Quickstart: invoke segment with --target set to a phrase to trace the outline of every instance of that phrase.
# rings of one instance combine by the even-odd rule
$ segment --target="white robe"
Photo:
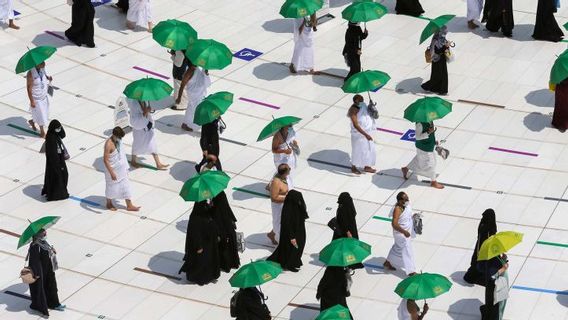
[[[299,28],[304,22],[304,18],[294,19],[294,50],[292,60],[291,62],[294,66],[296,71],[309,71],[314,69],[314,59],[313,36],[313,31],[311,27],[304,26],[302,34],[299,33]]]
[[[467,0],[467,19],[468,21],[475,20],[479,20],[480,18],[481,13],[483,9],[483,0]]]
[[[277,170],[280,164],[286,163],[292,169],[295,169],[297,166],[297,155],[293,152],[289,155],[282,153],[277,153],[273,154],[274,163]],[[291,145],[296,138],[297,137],[295,131],[292,131],[292,134],[289,133],[287,137],[286,142],[279,145],[278,150],[284,150],[288,149],[288,146]],[[289,175],[287,177],[288,190],[293,190],[293,180],[292,176],[293,170],[291,170]]]
[[[149,22],[152,22],[152,15],[151,11],[150,0],[129,0],[129,8],[127,14],[127,20],[132,23],[134,23],[140,27],[147,28]]]
[[[394,243],[389,252],[387,259],[392,265],[403,269],[407,275],[416,271],[414,255],[411,239],[416,237],[413,226],[412,213],[412,208],[408,205],[401,214],[398,221],[401,228],[407,231],[412,235],[408,239],[403,234],[393,228],[393,233]],[[394,212],[394,207],[390,214],[391,218]]]
[[[351,159],[352,165],[359,168],[370,167],[375,165],[376,161],[376,147],[373,141],[367,140],[354,126],[351,120],[351,144],[352,148]],[[357,115],[358,125],[370,136],[376,127],[374,119],[369,115],[366,103],[365,106],[359,109]]]
[[[398,320],[411,320],[411,316],[408,310],[407,301],[407,299],[402,299],[401,303],[399,304],[398,311]]]
[[[108,199],[131,199],[131,191],[128,177],[129,165],[124,150],[120,144],[109,156],[109,162],[116,176],[117,180],[112,180],[110,173],[105,165],[105,183],[106,181],[105,196]]]
[[[0,21],[5,22],[9,21],[14,19],[13,0],[0,0]]]
[[[130,111],[130,124],[133,129],[133,133],[132,154],[134,155],[157,154],[157,144],[155,138],[155,124],[150,112],[146,117],[144,116],[140,105],[138,101],[130,99],[127,99]],[[149,131],[147,127],[149,121],[152,123],[152,127]]]
[[[272,220],[273,232],[275,233],[275,237],[276,241],[279,241],[280,232],[281,224],[281,218],[283,203],[279,203],[271,202]]]
[[[34,108],[30,107],[32,119],[37,125],[42,126],[47,126],[48,124],[49,104],[48,93],[48,87],[49,81],[46,75],[45,69],[42,69],[38,72],[35,67],[30,70],[33,79],[32,92],[32,98],[35,104]]]
[[[185,58],[185,57],[182,51],[178,50],[173,57],[173,64],[177,67],[181,67]],[[176,100],[178,96],[181,85],[181,80],[178,80],[174,78],[173,80],[174,84],[173,88],[174,88],[173,94],[174,100]],[[184,90],[179,104],[175,105],[187,106],[188,100],[187,90]]]
[[[184,92],[188,95],[187,102],[187,108],[185,112],[183,123],[185,123],[189,127],[196,130],[200,127],[193,123],[196,108],[203,100],[207,94],[207,88],[211,85],[211,81],[209,76],[199,67],[196,67],[191,78],[187,83]]]
[[[416,149],[417,154],[407,166],[408,168],[416,174],[421,176],[428,177],[432,181],[436,181],[436,158],[434,152],[427,152],[417,148]],[[428,133],[422,133],[423,129],[422,125],[418,122],[416,125],[416,140],[422,140],[428,138]]]

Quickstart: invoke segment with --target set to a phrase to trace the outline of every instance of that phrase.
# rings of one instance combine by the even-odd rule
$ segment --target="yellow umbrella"
[[[508,251],[515,246],[521,242],[523,238],[523,234],[518,232],[510,231],[504,231],[495,234],[484,241],[479,250],[478,256],[478,260],[488,260]]]

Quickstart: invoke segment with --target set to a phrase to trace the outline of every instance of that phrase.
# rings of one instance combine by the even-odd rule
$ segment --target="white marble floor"
[[[271,227],[270,204],[263,189],[274,170],[268,142],[256,143],[258,132],[273,116],[292,115],[304,118],[297,128],[302,151],[294,182],[308,203],[307,242],[302,270],[296,274],[286,273],[262,288],[269,297],[268,306],[277,319],[307,320],[315,318],[319,305],[314,293],[323,270],[315,255],[332,237],[326,224],[335,212],[338,193],[348,190],[355,199],[361,239],[374,246],[365,270],[356,273],[348,303],[356,319],[395,319],[399,298],[393,291],[402,275],[383,272],[380,267],[392,243],[390,224],[385,220],[400,190],[408,193],[416,210],[425,213],[425,232],[414,241],[418,269],[447,275],[453,282],[451,292],[429,302],[431,310],[426,319],[479,319],[478,310],[484,295],[483,288],[466,285],[461,278],[469,263],[481,214],[487,207],[496,209],[499,229],[524,232],[524,242],[510,252],[512,288],[504,318],[512,320],[568,319],[568,137],[549,126],[555,97],[547,90],[549,71],[557,55],[567,48],[564,43],[534,42],[531,37],[536,7],[535,0],[515,0],[515,28],[512,40],[480,29],[472,33],[466,29],[464,1],[423,0],[427,18],[449,13],[458,15],[449,25],[448,38],[456,42],[456,61],[449,64],[450,90],[447,99],[454,103],[453,112],[438,123],[438,136],[452,152],[448,161],[438,160],[439,181],[448,184],[444,190],[434,190],[415,177],[405,182],[398,170],[414,156],[414,145],[400,138],[413,125],[402,118],[404,107],[423,95],[418,85],[430,72],[417,41],[426,20],[391,14],[367,25],[370,36],[364,43],[363,67],[388,72],[393,80],[372,97],[379,103],[380,117],[376,134],[378,174],[354,176],[348,171],[350,147],[349,124],[345,115],[352,96],[341,92],[341,80],[331,76],[289,75],[287,68],[293,46],[290,22],[278,16],[279,0],[154,0],[152,4],[155,22],[172,17],[189,22],[203,38],[213,38],[228,45],[234,53],[246,47],[264,53],[250,62],[235,58],[226,70],[210,72],[214,82],[209,92],[232,91],[236,100],[224,118],[228,126],[220,146],[224,168],[232,178],[227,193],[248,244],[241,261],[266,257],[272,249],[264,235]],[[167,172],[142,168],[130,172],[135,202],[143,207],[139,213],[104,211],[103,142],[113,125],[112,108],[127,82],[147,76],[136,66],[171,78],[170,56],[144,30],[130,31],[124,27],[124,17],[108,4],[96,7],[95,49],[80,48],[58,38],[69,25],[71,11],[64,0],[15,0],[20,30],[0,30],[0,305],[0,319],[39,319],[28,308],[28,289],[17,277],[27,251],[16,249],[17,237],[25,228],[27,220],[50,214],[63,217],[49,232],[50,242],[58,248],[61,269],[57,273],[60,299],[69,307],[66,312],[52,312],[51,319],[229,319],[230,275],[224,273],[216,284],[200,287],[188,283],[177,275],[183,254],[186,225],[191,206],[177,195],[184,181],[193,174],[193,163],[200,158],[198,137],[179,130],[182,114],[168,109],[156,110],[158,147],[165,162],[173,165]],[[66,143],[72,156],[69,163],[71,200],[48,203],[38,194],[43,183],[44,157],[38,153],[42,141],[27,131],[28,105],[24,79],[13,72],[17,60],[28,46],[51,45],[59,48],[46,67],[58,88],[51,102],[50,119],[60,119],[67,131]],[[315,36],[316,69],[342,76],[347,73],[341,52],[346,24],[340,17],[341,9],[351,1],[331,0],[331,13],[338,17],[321,25]],[[568,22],[568,10],[564,5],[557,14],[559,25]],[[392,11],[395,0],[385,0],[384,4]],[[522,152],[516,153],[497,151],[490,147]],[[257,100],[272,107],[239,99]],[[124,138],[130,149],[130,133]]]

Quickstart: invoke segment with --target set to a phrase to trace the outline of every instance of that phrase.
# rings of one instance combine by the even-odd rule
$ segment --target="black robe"
[[[334,232],[332,240],[348,237],[347,232],[348,230],[354,239],[359,239],[357,226],[356,219],[356,210],[352,199],[349,193],[344,192],[340,194],[338,200],[338,204],[339,204],[336,215],[337,222],[338,228]],[[363,263],[359,263],[348,266],[352,269],[357,269],[364,268]]]
[[[481,320],[499,320],[499,303],[495,304],[494,299],[495,281],[492,277],[503,265],[499,257],[495,257],[487,261],[479,262],[479,268],[483,273],[484,278],[485,282],[485,304],[480,307],[481,316]]]
[[[440,48],[435,47],[434,52],[439,55],[439,60],[435,62],[433,60],[432,62],[431,79],[420,86],[425,90],[436,93],[442,95],[447,94],[448,90],[448,77],[447,62],[445,52],[447,48],[444,46]]]
[[[483,23],[487,22],[491,8],[495,0],[485,0],[484,2],[483,13],[481,22]]]
[[[419,1],[420,0],[396,0],[395,10],[397,14],[408,15],[417,17],[421,15],[425,12],[422,7]]]
[[[31,298],[30,308],[39,312],[49,317],[48,309],[54,309],[60,305],[57,292],[58,292],[56,279],[51,260],[49,256],[49,252],[36,243],[32,243],[29,248],[29,266],[33,272],[34,276],[39,277],[34,283],[29,285]]]
[[[556,42],[561,41],[564,35],[556,20],[555,21],[554,13],[557,12],[556,0],[539,0],[537,9],[535,26],[534,29],[533,38],[539,40],[551,41]]]
[[[215,222],[213,221],[211,213],[212,209],[204,200],[200,202],[196,202],[190,215],[187,228],[185,250],[184,263],[180,270],[185,272],[188,281],[201,285],[207,284],[219,278],[220,277],[218,231]],[[203,252],[197,253],[202,248]]]
[[[360,56],[358,53],[362,48],[362,40],[367,38],[368,34],[364,32],[360,26],[348,22],[348,27],[345,34],[345,44],[342,53],[345,58],[350,69],[349,74],[343,79],[346,80],[353,75],[361,71],[361,63]]]
[[[71,41],[77,45],[80,46],[84,44],[90,47],[95,47],[94,38],[94,26],[93,22],[95,14],[95,10],[90,0],[73,0],[72,11],[72,16],[71,27],[65,31],[65,36]]]
[[[271,320],[270,312],[266,306],[263,302],[263,296],[261,292],[256,288],[245,288],[240,290],[236,305],[237,315],[236,320]]]
[[[219,244],[220,266],[221,270],[229,273],[231,269],[240,267],[240,262],[236,240],[236,222],[237,220],[228,202],[225,192],[224,191],[213,198],[213,220],[215,221],[219,234],[220,240]]]
[[[476,284],[484,286],[485,284],[484,272],[480,271],[478,267],[477,255],[480,247],[485,240],[489,237],[493,235],[497,232],[495,213],[493,209],[487,209],[483,214],[480,222],[478,228],[478,235],[476,244],[472,255],[471,260],[470,266],[463,278],[467,282],[471,284]]]
[[[320,312],[339,304],[347,308],[348,308],[346,299],[350,294],[347,288],[347,271],[344,267],[328,266],[325,270],[324,274],[318,285],[317,290],[316,297],[320,302]]]
[[[65,131],[61,126],[60,122],[56,120],[52,120],[49,125],[45,141],[46,166],[44,180],[44,185],[42,189],[41,194],[46,196],[48,201],[53,201],[67,199],[69,196],[67,189],[68,179],[68,172],[64,157],[64,147],[62,140],[65,136]],[[59,133],[55,132],[55,128],[62,128]]]
[[[489,14],[486,25],[486,29],[492,32],[498,32],[500,28],[502,32],[506,37],[512,37],[512,31],[514,27],[513,9],[512,0],[494,0],[489,10]]]
[[[306,237],[305,220],[308,218],[306,206],[302,194],[296,190],[290,190],[285,199],[283,204],[281,217],[280,240],[278,245],[272,255],[267,258],[267,260],[279,263],[284,270],[297,271],[302,265],[301,259],[306,241]],[[291,239],[296,239],[297,244],[297,248],[291,244]]]
[[[201,149],[209,154],[216,155],[217,159],[215,166],[218,171],[222,171],[222,167],[221,162],[219,158],[220,149],[219,140],[219,119],[217,119],[212,122],[203,125],[201,129],[200,144]],[[199,172],[201,167],[207,162],[206,156],[203,156],[201,162],[195,166],[197,172]]]
[[[118,0],[116,6],[122,13],[127,14],[129,7],[129,0]]]
[[[555,105],[551,124],[554,127],[563,132],[568,129],[568,79],[565,79],[560,83],[556,85],[555,92]]]

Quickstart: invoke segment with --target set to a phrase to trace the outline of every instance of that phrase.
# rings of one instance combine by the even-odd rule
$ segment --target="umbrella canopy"
[[[479,261],[491,259],[499,255],[508,251],[512,248],[523,241],[523,234],[518,232],[510,231],[502,231],[504,232],[499,232],[485,240],[481,246],[478,253],[478,259]]]
[[[333,241],[321,250],[319,254],[319,260],[323,262],[328,266],[334,266],[345,267],[353,264],[360,263],[371,254],[371,245],[354,238],[340,238]]]
[[[364,1],[357,1],[346,7],[342,12],[342,18],[348,21],[353,22],[366,22],[378,19],[384,16],[388,11],[386,7],[382,5],[371,0]]]
[[[60,218],[59,216],[45,216],[35,221],[30,223],[30,224],[24,231],[21,235],[19,239],[17,249],[31,242],[33,236],[37,234],[41,229],[46,229],[50,227],[56,223]]]
[[[191,44],[186,53],[187,56],[193,64],[201,67],[207,70],[220,70],[232,63],[232,54],[229,48],[224,44],[211,39],[200,39]]]
[[[203,125],[209,123],[213,121],[226,112],[233,101],[233,94],[229,92],[223,91],[208,95],[197,107],[195,111],[194,118],[194,123],[199,125]]]
[[[438,274],[423,273],[419,274],[416,274],[401,281],[394,290],[399,296],[405,299],[418,300],[434,298],[450,290],[452,284],[445,276]]]
[[[381,71],[371,70],[359,72],[349,77],[342,87],[343,91],[347,93],[359,93],[374,90],[383,86],[392,78],[386,73]]]
[[[128,98],[140,101],[155,101],[160,100],[169,96],[174,89],[167,83],[161,80],[152,78],[144,78],[132,82],[126,86],[123,92]]]
[[[282,6],[279,13],[286,18],[301,18],[310,15],[314,13],[318,10],[322,8],[323,4],[323,0],[287,0]]]
[[[562,26],[567,30],[568,30],[568,23],[566,23]]]
[[[443,15],[431,20],[430,21],[421,33],[419,45],[420,44],[422,43],[436,32],[439,31],[442,26],[446,25],[449,21],[455,17],[455,15]]]
[[[555,85],[560,83],[568,77],[568,50],[565,50],[562,54],[561,53],[555,61],[550,73],[550,83]]]
[[[274,279],[282,272],[282,268],[278,263],[264,260],[257,261],[241,266],[229,280],[231,286],[241,288],[246,288],[258,286]]]
[[[198,173],[185,182],[179,194],[185,201],[193,201],[197,202],[213,198],[226,188],[230,179],[230,177],[225,173],[221,171],[214,171],[210,170],[203,173]]]
[[[415,122],[430,122],[437,119],[441,119],[452,111],[452,103],[438,97],[426,97],[417,100],[405,109],[404,114],[404,118],[410,121]]]
[[[272,136],[282,128],[288,126],[293,125],[299,123],[302,119],[297,117],[291,116],[285,116],[279,118],[273,119],[268,125],[263,128],[258,137],[256,141],[260,141]]]
[[[54,54],[58,50],[54,47],[48,46],[41,46],[28,50],[19,60],[16,66],[15,71],[17,73],[21,73],[29,70],[40,64],[45,61]]]
[[[169,19],[159,22],[152,30],[152,38],[162,46],[174,50],[184,50],[188,48],[190,44],[196,41],[198,36],[197,33],[188,23],[173,19]]]
[[[316,318],[315,320],[349,320],[353,319],[351,318],[349,309],[339,304],[338,304],[334,306],[326,309],[320,312],[320,313]]]

